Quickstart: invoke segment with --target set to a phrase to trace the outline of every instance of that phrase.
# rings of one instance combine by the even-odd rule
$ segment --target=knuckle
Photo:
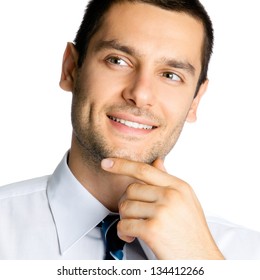
[[[176,193],[177,193],[175,189],[169,188],[165,188],[163,191],[163,199],[167,201],[171,201],[176,198]]]
[[[149,170],[150,166],[144,163],[143,163],[139,165],[139,167],[136,172],[137,172],[138,177],[142,178],[145,174],[148,174],[146,173],[150,171]]]
[[[126,222],[124,221],[126,220],[120,220],[117,225],[117,233],[118,237],[122,239],[123,241],[126,236],[127,231],[128,233],[128,227]]]
[[[115,168],[117,168],[117,170],[121,172],[122,171],[127,170],[127,162],[126,162],[123,160],[120,159],[116,161]]]
[[[185,182],[183,182],[180,186],[180,188],[181,192],[185,195],[189,195],[193,193],[193,190],[191,186]]]
[[[122,232],[124,227],[124,223],[123,220],[120,220],[117,225],[117,230],[120,232]]]
[[[153,238],[151,239],[155,239],[158,234],[160,230],[160,226],[157,220],[156,219],[152,219],[148,221],[147,224],[147,232],[149,232],[149,235]]]
[[[127,197],[132,197],[130,196],[134,193],[137,186],[137,183],[133,183],[131,184],[127,187],[126,192],[125,192]]]
[[[125,201],[121,201],[119,204],[119,209],[120,213],[122,213],[126,212],[127,208],[128,210],[129,204],[127,200],[123,200]]]
[[[127,235],[127,233],[131,232],[133,228],[133,223],[132,225],[131,221],[124,219],[123,219],[119,221],[117,225],[117,229],[119,234],[122,235]]]
[[[167,196],[171,196],[171,190],[173,190],[173,194],[176,195],[176,192],[183,195],[188,195],[194,192],[193,191],[193,190],[191,186],[187,183],[185,181],[179,180],[179,182],[172,187],[166,188],[166,194]]]

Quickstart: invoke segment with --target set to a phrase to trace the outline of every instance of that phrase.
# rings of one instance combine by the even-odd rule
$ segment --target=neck
[[[129,184],[133,183],[135,181],[132,178],[109,173],[105,171],[101,168],[100,161],[96,161],[94,162],[88,159],[86,152],[82,150],[75,136],[72,138],[72,142],[71,149],[69,155],[68,164],[70,169],[73,174],[82,185],[98,200],[108,209],[113,212],[118,212],[118,203],[120,199],[124,193]]]

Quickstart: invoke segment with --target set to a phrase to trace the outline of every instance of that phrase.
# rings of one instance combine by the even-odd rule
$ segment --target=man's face
[[[201,69],[201,54],[203,38],[203,29],[202,24],[186,14],[167,11],[148,4],[139,4],[124,3],[114,5],[106,15],[103,23],[99,30],[91,39],[85,61],[79,72],[75,83],[73,95],[72,118],[74,133],[84,154],[97,162],[106,157],[120,157],[150,163],[159,157],[164,158],[174,145],[177,140],[186,119],[195,120],[196,110],[200,94],[195,101],[194,96]]]

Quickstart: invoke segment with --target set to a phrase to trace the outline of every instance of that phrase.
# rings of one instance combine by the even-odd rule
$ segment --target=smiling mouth
[[[116,122],[124,125],[130,128],[141,129],[147,130],[151,130],[156,128],[158,127],[154,126],[143,124],[122,119],[110,116],[108,116],[108,118]]]

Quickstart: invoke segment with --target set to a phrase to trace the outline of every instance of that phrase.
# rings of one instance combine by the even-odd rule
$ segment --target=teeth
[[[125,120],[113,117],[110,117],[109,115],[110,120],[111,118],[112,120],[125,125],[132,128],[141,129],[151,130],[154,127],[152,126],[138,123]]]

